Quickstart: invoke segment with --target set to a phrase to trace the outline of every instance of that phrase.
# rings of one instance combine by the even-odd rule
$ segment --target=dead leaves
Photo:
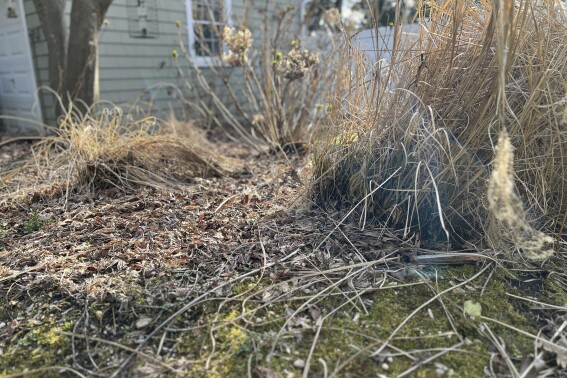
[[[107,295],[123,297],[141,277],[150,277],[177,269],[191,269],[195,267],[216,277],[230,276],[235,273],[234,265],[239,264],[243,270],[262,262],[250,247],[244,253],[237,249],[244,245],[254,245],[257,241],[256,222],[263,217],[282,208],[296,195],[298,186],[290,177],[271,177],[286,171],[282,168],[272,170],[274,162],[259,160],[253,163],[261,167],[259,175],[228,178],[195,179],[184,193],[148,188],[140,189],[127,193],[111,188],[90,194],[70,193],[67,198],[43,197],[31,205],[27,201],[13,202],[2,207],[10,233],[3,239],[5,243],[0,265],[0,282],[7,283],[20,280],[31,272],[58,284],[63,292],[80,293],[99,299]],[[49,217],[52,221],[37,231],[26,235],[20,230],[28,212],[27,205]],[[278,190],[282,184],[287,187],[285,192]],[[277,166],[286,162],[275,162]]]

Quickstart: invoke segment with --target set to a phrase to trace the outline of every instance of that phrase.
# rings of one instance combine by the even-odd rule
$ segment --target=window
[[[343,0],[303,0],[301,7],[301,18],[303,25],[303,34],[317,31],[323,28],[324,30],[324,15],[325,11],[335,8],[341,10],[343,6]],[[349,3],[354,1],[352,0],[345,2]]]
[[[222,39],[222,33],[225,24],[229,24],[230,16],[231,0],[187,0],[188,31],[189,49],[191,56],[199,66],[206,66],[210,64],[219,64],[223,50]]]

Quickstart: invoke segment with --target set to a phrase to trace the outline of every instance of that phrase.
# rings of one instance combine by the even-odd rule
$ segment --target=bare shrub
[[[274,23],[272,5],[268,1],[262,10],[263,18],[262,35],[256,35],[246,26],[249,20],[243,20],[241,25],[233,27],[224,26],[215,31],[217,38],[225,43],[227,50],[218,58],[223,64],[212,64],[207,67],[199,67],[189,53],[183,41],[179,49],[190,65],[190,70],[184,71],[178,63],[178,68],[183,82],[182,89],[193,96],[196,91],[201,94],[198,101],[184,100],[190,109],[216,126],[227,128],[232,131],[243,141],[260,150],[282,150],[293,151],[307,146],[319,120],[326,114],[322,105],[334,83],[338,66],[332,47],[326,46],[327,51],[304,47],[298,35],[300,30],[290,30],[289,25],[299,10],[290,6],[277,12]],[[258,11],[250,8],[248,14]],[[180,42],[182,34],[180,29]]]

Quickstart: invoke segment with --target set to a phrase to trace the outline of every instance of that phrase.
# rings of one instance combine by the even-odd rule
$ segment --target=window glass
[[[224,5],[222,0],[192,0],[193,29],[195,41],[194,46],[196,56],[202,57],[217,56],[221,54],[221,36],[224,23],[223,17]]]

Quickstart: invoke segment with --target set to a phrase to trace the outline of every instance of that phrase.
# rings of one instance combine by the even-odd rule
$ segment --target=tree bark
[[[41,27],[46,39],[49,53],[48,58],[48,68],[50,80],[50,87],[61,95],[63,90],[66,59],[66,27],[64,17],[65,0],[33,0],[34,4],[39,17]]]
[[[94,102],[95,76],[98,41],[98,34],[104,20],[104,16],[113,0],[73,0],[71,12],[70,35],[67,54],[65,77],[65,85],[64,85],[66,101],[74,101],[79,100],[89,106]]]

